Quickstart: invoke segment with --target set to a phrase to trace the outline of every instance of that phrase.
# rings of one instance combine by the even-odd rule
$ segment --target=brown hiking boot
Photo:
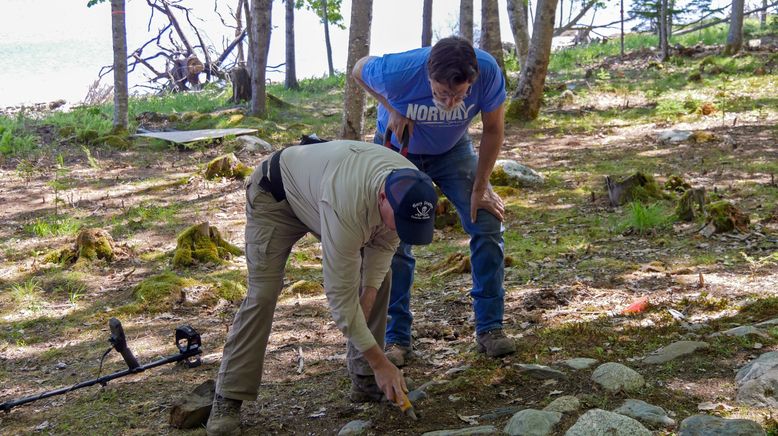
[[[511,338],[506,337],[502,329],[495,329],[484,333],[478,334],[476,338],[477,348],[478,352],[485,353],[490,357],[499,357],[513,353],[517,350],[514,342]]]
[[[393,363],[396,367],[400,368],[405,366],[410,359],[412,352],[411,347],[402,346],[398,344],[388,344],[385,348],[385,354],[388,360]]]
[[[216,394],[213,403],[210,415],[207,424],[206,430],[208,436],[224,436],[240,434],[240,409],[242,404],[242,400],[237,400],[226,398]]]
[[[362,403],[369,402],[380,402],[384,397],[383,391],[378,386],[373,375],[360,375],[349,373],[351,380],[350,399],[354,402]]]

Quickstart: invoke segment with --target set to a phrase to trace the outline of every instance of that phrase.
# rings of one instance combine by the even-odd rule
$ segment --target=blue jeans
[[[483,209],[478,210],[476,223],[470,221],[470,201],[478,160],[469,135],[464,135],[450,151],[440,155],[407,154],[408,159],[431,178],[456,208],[463,228],[471,237],[470,244],[473,286],[470,293],[473,299],[476,333],[483,333],[502,327],[504,308],[504,245],[502,224],[495,216]],[[415,261],[410,245],[401,242],[392,260],[392,284],[388,312],[390,319],[387,325],[386,342],[410,347],[412,315],[410,309],[410,293],[414,276]],[[374,143],[383,144],[383,135],[376,133]]]

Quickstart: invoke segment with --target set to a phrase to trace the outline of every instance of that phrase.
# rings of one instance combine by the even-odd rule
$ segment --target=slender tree
[[[432,0],[423,0],[423,12],[422,16],[423,20],[421,42],[421,46],[424,47],[431,46],[432,38]]]
[[[294,11],[295,7],[294,0],[284,0],[285,4],[285,62],[286,71],[285,74],[285,87],[288,89],[298,89],[299,85],[296,76],[295,38],[294,25]]]
[[[369,54],[372,16],[372,0],[360,0],[352,3],[351,20],[349,34],[349,43],[347,65],[347,72],[353,71],[356,62]],[[343,121],[340,136],[345,139],[362,140],[362,136],[364,120],[365,92],[355,81],[351,74],[346,74]]]
[[[668,23],[668,0],[659,0],[660,8],[658,25],[660,57],[663,62],[669,58],[669,46]]]
[[[529,49],[529,43],[528,20],[526,8],[526,0],[507,0],[507,9],[512,32],[516,48],[520,66],[524,65],[526,61]]]
[[[249,34],[249,49],[251,53],[250,57],[253,63],[251,70],[251,87],[252,93],[250,111],[253,116],[261,117],[265,117],[267,112],[266,103],[266,88],[265,84],[267,63],[271,30],[271,22],[272,0],[251,0],[251,26]]]
[[[743,43],[743,32],[744,10],[744,0],[733,0],[729,31],[725,47],[724,54],[731,55],[736,53],[741,50]]]
[[[620,55],[623,59],[625,52],[625,46],[624,41],[625,37],[624,26],[624,0],[620,0]]]
[[[112,32],[113,55],[114,69],[114,114],[113,124],[114,130],[127,130],[129,124],[128,119],[128,109],[127,50],[126,35],[125,12],[125,0],[111,0]]]
[[[760,28],[764,29],[767,25],[767,14],[768,16],[767,9],[767,0],[762,0],[762,9],[763,9],[760,15]]]
[[[330,25],[336,26],[341,29],[345,29],[343,22],[343,18],[341,11],[342,0],[297,0],[297,8],[303,7],[316,13],[319,17],[323,25],[329,72],[330,77],[335,74],[332,56],[332,48],[329,29]]]
[[[460,0],[459,32],[460,36],[472,42],[473,40],[473,0]]]
[[[480,46],[494,57],[505,75],[504,59],[500,35],[500,28],[498,4],[497,0],[482,0],[481,5],[481,27]]]
[[[518,87],[509,104],[506,113],[506,119],[513,120],[531,120],[537,118],[540,108],[544,85],[551,53],[551,45],[553,37],[555,12],[557,5],[557,0],[539,0],[533,30],[530,48],[527,61],[522,69]]]
[[[235,30],[235,37],[238,38],[242,34],[243,30],[243,25],[242,21],[243,11],[245,7],[244,4],[247,0],[238,0],[238,3],[235,12],[236,27]],[[245,57],[243,49],[243,43],[239,43],[237,47],[237,64],[245,64]]]

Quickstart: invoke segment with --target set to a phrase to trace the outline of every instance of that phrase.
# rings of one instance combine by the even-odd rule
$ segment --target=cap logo
[[[422,220],[429,220],[430,216],[429,214],[432,209],[432,204],[426,200],[421,202],[413,203],[412,207],[417,211],[411,215],[411,219]]]

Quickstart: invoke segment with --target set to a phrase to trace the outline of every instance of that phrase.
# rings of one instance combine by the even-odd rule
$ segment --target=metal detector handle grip
[[[134,370],[140,366],[137,360],[131,351],[127,346],[126,339],[121,322],[115,318],[111,318],[109,321],[109,326],[111,333],[110,341],[116,351],[120,353],[130,370]]]
[[[405,157],[407,157],[408,152],[409,138],[409,134],[407,126],[404,127],[402,134],[400,138],[401,146],[399,152]],[[391,142],[392,132],[391,130],[387,128],[385,134],[385,138],[384,145],[388,148],[393,149]]]

